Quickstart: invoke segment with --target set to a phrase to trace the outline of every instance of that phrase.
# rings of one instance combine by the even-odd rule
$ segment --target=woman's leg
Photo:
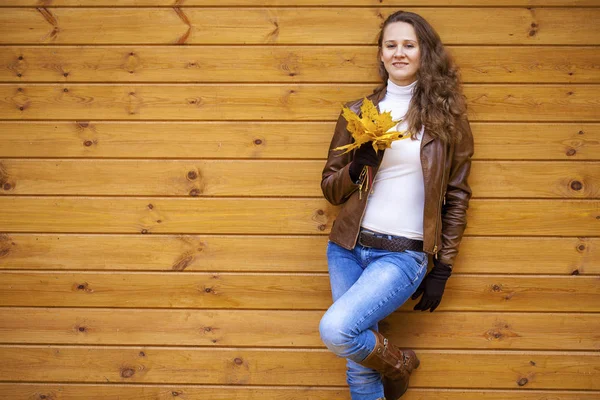
[[[328,246],[328,256],[334,303],[325,314],[321,321],[320,330],[323,341],[332,352],[353,362],[348,362],[348,380],[353,400],[372,400],[383,396],[380,374],[358,364],[372,352],[376,343],[375,335],[371,331],[379,321],[387,316],[405,302],[416,289],[425,275],[428,256],[420,252],[391,252],[357,246],[352,252],[333,244]]]
[[[336,301],[353,286],[360,277],[364,271],[364,267],[358,252],[347,250],[335,244],[330,242],[327,249],[328,265],[333,301]],[[372,400],[383,397],[383,386],[380,372],[367,368],[351,360],[347,359],[347,380],[353,400]],[[331,332],[326,331],[327,327],[321,322],[321,337],[326,340],[337,333]],[[377,324],[374,324],[370,329],[377,330]]]

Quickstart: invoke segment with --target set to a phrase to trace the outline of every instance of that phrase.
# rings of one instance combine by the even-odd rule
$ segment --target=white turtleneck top
[[[424,188],[424,183],[420,155],[420,150],[423,134],[422,129],[416,140],[409,138],[396,141],[392,143],[391,148],[386,149],[381,165],[374,180],[372,193],[368,197],[366,210],[362,223],[362,227],[377,232],[419,240],[423,240]],[[385,97],[379,104],[380,112],[390,111],[394,120],[402,119],[407,111],[416,82],[406,86],[399,86],[388,80],[387,91]],[[391,129],[406,130],[406,121],[401,121],[397,127]]]

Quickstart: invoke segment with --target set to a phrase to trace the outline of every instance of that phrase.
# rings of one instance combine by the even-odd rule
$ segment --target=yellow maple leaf
[[[375,151],[384,149],[390,147],[393,141],[406,138],[405,131],[390,130],[396,126],[399,122],[392,119],[391,112],[387,112],[379,113],[377,109],[371,101],[365,98],[360,109],[361,113],[360,117],[345,106],[342,109],[342,115],[348,121],[347,128],[352,135],[354,142],[347,145],[337,147],[332,150],[344,150],[343,154],[351,151],[359,147],[364,143],[371,142]]]

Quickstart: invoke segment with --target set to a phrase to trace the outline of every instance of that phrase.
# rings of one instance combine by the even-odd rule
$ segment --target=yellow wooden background
[[[442,305],[434,314],[411,312],[412,302],[383,322],[383,329],[398,345],[416,348],[422,360],[406,400],[600,399],[600,1],[591,0],[0,0],[0,398],[21,400],[134,399],[301,400],[348,399],[343,362],[325,350],[318,336],[318,320],[331,301],[324,252],[335,209],[320,196],[320,173],[341,103],[370,93],[377,83],[374,45],[380,22],[400,7],[420,13],[434,25],[462,68],[476,148],[471,181],[474,193],[466,236]]]

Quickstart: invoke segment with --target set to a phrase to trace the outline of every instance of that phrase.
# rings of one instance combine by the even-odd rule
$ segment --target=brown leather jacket
[[[425,190],[424,223],[423,239],[425,252],[436,256],[438,260],[446,264],[453,265],[466,225],[466,214],[471,193],[467,180],[469,174],[473,152],[473,139],[468,120],[463,120],[459,127],[463,133],[461,142],[448,144],[430,136],[425,130],[421,146],[421,162],[423,171]],[[352,142],[351,134],[346,129],[346,121],[340,114],[330,146],[328,158],[322,174],[321,188],[326,200],[335,205],[343,205],[332,227],[329,240],[347,249],[353,249],[356,244],[368,197],[364,194],[359,196],[358,185],[353,182],[349,173],[349,165],[353,158],[353,151],[340,156],[340,151],[332,151],[332,149]],[[367,97],[377,106],[386,94],[384,89]],[[358,113],[362,104],[362,99],[346,104],[352,111]],[[374,168],[374,176],[378,168]],[[381,151],[380,162],[383,156]]]

